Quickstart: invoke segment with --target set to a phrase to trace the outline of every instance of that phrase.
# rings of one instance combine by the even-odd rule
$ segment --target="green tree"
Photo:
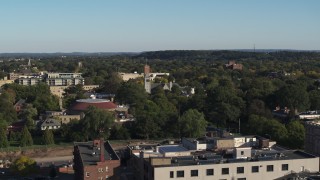
[[[122,80],[118,74],[119,73],[113,72],[103,83],[101,90],[108,93],[112,94],[116,94],[121,85],[122,81]]]
[[[34,119],[36,118],[38,113],[37,114],[37,109],[32,106],[31,104],[27,104],[20,113],[19,116],[20,119],[22,119],[26,120],[27,123],[26,124],[29,130],[34,129],[35,127]]]
[[[198,111],[194,109],[190,109],[184,113],[181,117],[179,121],[180,125],[181,136],[184,137],[199,137],[204,135],[207,124],[207,122],[204,117],[203,113],[201,113]]]
[[[309,92],[309,93],[310,105],[311,103],[310,108],[312,110],[320,110],[320,90],[313,90]]]
[[[149,100],[147,100],[142,109],[137,109],[137,112],[135,126],[135,133],[138,137],[147,138],[145,139],[153,138],[157,138],[159,135],[160,127],[158,124],[158,119],[160,122],[159,115],[160,109],[153,101]]]
[[[43,143],[46,145],[50,145],[54,144],[54,136],[52,130],[46,129],[43,133]]]
[[[303,125],[297,120],[293,120],[295,121],[291,121],[287,126],[288,136],[286,145],[291,148],[303,148],[304,144],[305,134],[305,129]]]
[[[17,114],[14,108],[13,107],[14,100],[12,98],[9,93],[5,92],[0,95],[0,116],[9,124],[17,120]]]
[[[248,124],[248,128],[247,133],[261,135],[259,136],[264,136],[269,135],[272,139],[278,141],[276,142],[282,143],[286,140],[288,136],[288,132],[285,126],[278,121],[274,119],[269,119],[261,116],[255,115],[250,115],[249,118]]]
[[[43,94],[39,94],[35,99],[33,103],[33,104],[39,112],[45,112],[47,110],[58,110],[59,108],[59,101],[58,97],[57,97],[53,95]]]
[[[147,99],[147,94],[143,86],[134,82],[130,81],[126,82],[123,82],[119,88],[116,94],[116,101],[122,104],[128,104],[132,107],[134,107],[136,108],[143,105]]]
[[[0,148],[5,148],[9,146],[8,139],[6,133],[6,128],[0,127]]]
[[[27,127],[28,126],[24,126],[23,130],[22,130],[20,142],[20,146],[24,147],[27,146],[32,146],[33,144],[33,140],[31,135]]]
[[[125,140],[130,139],[130,134],[128,130],[126,129],[128,128],[126,128],[121,125],[115,124],[111,130],[110,137],[110,139],[121,140]]]
[[[272,116],[271,112],[265,105],[264,101],[257,99],[255,99],[251,102],[250,103],[248,109],[248,114],[251,115],[253,114],[266,117],[271,118]]]
[[[309,96],[305,88],[302,86],[298,84],[291,84],[282,88],[277,92],[277,96],[279,100],[280,105],[284,107],[288,107],[291,111],[291,112],[295,113],[295,111],[303,111],[309,109],[310,105]]]
[[[96,108],[97,107],[90,106],[86,112],[85,114],[85,118],[84,118],[79,122],[81,123],[83,127],[83,131],[87,138],[87,140],[89,139],[93,139],[101,137],[108,139],[110,135],[110,130],[115,119],[115,116],[111,112]]]
[[[208,114],[212,123],[217,124],[217,126],[225,126],[228,124],[229,126],[233,124],[237,124],[239,118],[245,106],[245,103],[242,98],[238,96],[236,90],[233,85],[231,81],[225,79],[221,79],[219,83],[220,86],[217,87],[213,89],[209,89],[208,92],[207,104],[206,111]]]
[[[15,173],[21,176],[29,175],[30,174],[35,173],[37,169],[36,164],[36,162],[32,159],[26,156],[21,156],[18,158],[11,164],[10,169]]]

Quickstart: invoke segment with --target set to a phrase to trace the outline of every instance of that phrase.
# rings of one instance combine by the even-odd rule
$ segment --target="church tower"
[[[151,92],[151,81],[150,74],[151,70],[150,66],[146,64],[144,67],[144,84],[146,92],[150,94]]]

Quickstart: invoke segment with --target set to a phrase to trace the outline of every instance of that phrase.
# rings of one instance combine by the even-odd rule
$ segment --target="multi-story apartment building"
[[[117,175],[116,174],[116,170],[120,165],[120,159],[113,149],[109,142],[104,142],[102,138],[101,140],[96,140],[89,142],[74,142],[74,171],[75,169],[74,179],[79,180],[96,180],[115,179]]]
[[[84,85],[84,79],[81,75],[81,73],[47,73],[45,79],[46,83],[50,86],[66,86],[75,85],[79,84]]]
[[[35,85],[40,83],[41,81],[42,83],[43,77],[40,75],[20,75],[18,79],[16,79],[16,82],[21,85]]]
[[[153,180],[168,180],[172,179],[191,180],[198,179],[207,180],[211,179],[224,180],[263,180],[280,179],[293,173],[308,172],[319,172],[319,157],[297,150],[288,150],[275,145],[268,148],[258,148],[259,146],[250,147],[245,145],[236,148],[225,149],[221,151],[212,149],[202,150],[190,150],[182,145],[170,145],[153,147],[149,148],[143,147],[128,147],[132,157],[129,161],[129,166],[132,167],[136,179]]]

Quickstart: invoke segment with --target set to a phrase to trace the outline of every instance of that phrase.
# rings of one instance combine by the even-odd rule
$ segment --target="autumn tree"
[[[15,173],[21,176],[23,176],[31,174],[36,172],[37,168],[36,162],[32,159],[26,156],[21,156],[18,158],[11,164],[10,169]]]

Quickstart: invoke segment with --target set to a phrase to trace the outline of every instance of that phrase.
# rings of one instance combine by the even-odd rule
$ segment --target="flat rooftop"
[[[93,141],[88,141],[90,142],[75,142],[74,145],[78,147],[80,154],[81,157],[84,165],[96,165],[100,160],[100,156],[101,152],[99,147],[93,147]],[[104,142],[104,159],[107,160],[120,160],[108,141],[106,142]]]
[[[189,150],[181,146],[177,145],[166,145],[168,146],[164,145],[166,146],[159,146],[159,152],[162,153],[178,152],[182,152],[189,151]]]
[[[257,161],[265,161],[286,160],[301,159],[316,158],[316,156],[297,150],[285,150],[281,151],[271,150],[254,150],[253,148],[252,153],[252,157],[250,158],[239,159],[231,158],[227,158],[221,154],[204,151],[201,153],[198,152],[189,156],[182,156],[172,157],[171,164],[169,165],[157,165],[157,167],[178,166],[200,165],[217,164],[237,163],[241,163]]]

